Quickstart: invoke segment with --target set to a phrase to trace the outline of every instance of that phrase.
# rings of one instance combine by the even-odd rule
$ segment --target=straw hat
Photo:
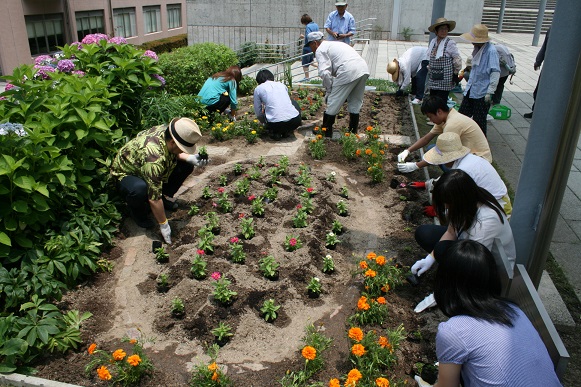
[[[393,61],[388,64],[387,69],[387,71],[390,75],[391,73],[392,81],[396,83],[399,78],[399,70],[400,72],[399,64],[398,60],[394,58]]]
[[[347,2],[345,1],[336,1],[335,4],[335,6],[346,6],[347,4]]]
[[[459,135],[457,133],[449,132],[445,132],[438,136],[435,147],[434,147],[425,153],[423,159],[430,164],[437,165],[446,164],[465,156],[470,153],[470,149],[462,145]]]
[[[463,39],[472,43],[487,43],[490,39],[488,35],[488,26],[481,24],[477,24],[472,27],[471,32],[463,33],[460,37]]]
[[[448,20],[448,19],[441,17],[443,18],[438,18],[435,23],[428,27],[429,32],[435,32],[436,28],[442,25],[448,25],[449,27],[449,32],[450,32],[455,28],[456,24],[456,22],[452,20]]]
[[[174,118],[169,125],[169,129],[171,136],[178,147],[184,152],[190,154],[194,154],[196,149],[196,143],[201,139],[202,135],[197,124],[192,119],[181,117],[183,118]]]

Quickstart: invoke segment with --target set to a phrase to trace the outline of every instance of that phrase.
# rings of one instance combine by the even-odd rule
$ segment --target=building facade
[[[148,41],[156,40],[186,33],[186,0],[0,0],[0,74],[11,74],[14,68],[20,65],[33,63],[35,56],[56,52],[59,46],[81,40],[85,35],[93,33],[102,33],[112,36],[125,37],[129,43],[138,45]]]

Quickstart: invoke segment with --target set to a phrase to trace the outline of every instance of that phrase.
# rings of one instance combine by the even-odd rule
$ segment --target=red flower
[[[201,249],[197,249],[197,254],[200,255],[204,255],[205,253],[205,251]]]
[[[237,243],[239,242],[239,238],[237,237],[232,237],[230,240],[231,243]]]
[[[305,190],[309,193],[312,193],[314,190],[314,188],[310,187]]]
[[[295,238],[291,238],[289,241],[290,246],[295,246],[297,243],[297,239]]]
[[[218,192],[221,193],[222,193],[226,190],[222,187],[220,187],[219,189],[218,187]]]
[[[297,209],[301,209],[302,207],[301,203],[300,205],[299,203],[296,207]]]
[[[244,218],[245,215],[243,213],[239,213],[239,218]]]

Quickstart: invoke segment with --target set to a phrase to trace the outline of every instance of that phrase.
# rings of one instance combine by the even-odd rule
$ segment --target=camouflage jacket
[[[120,149],[112,164],[111,171],[111,175],[115,181],[120,182],[125,176],[133,176],[141,178],[146,182],[148,189],[148,198],[151,200],[159,200],[162,196],[162,189],[163,183],[167,181],[177,163],[177,155],[170,153],[167,147],[164,135],[167,125],[161,125],[141,132]]]

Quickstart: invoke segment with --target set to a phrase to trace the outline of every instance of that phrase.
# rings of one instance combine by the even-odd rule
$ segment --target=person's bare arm
[[[438,381],[433,387],[458,387],[460,383],[460,375],[462,366],[458,364],[448,363],[439,363]]]
[[[153,214],[156,220],[159,224],[163,223],[166,221],[166,217],[163,203],[162,199],[157,199],[159,200],[149,200],[149,203]]]

